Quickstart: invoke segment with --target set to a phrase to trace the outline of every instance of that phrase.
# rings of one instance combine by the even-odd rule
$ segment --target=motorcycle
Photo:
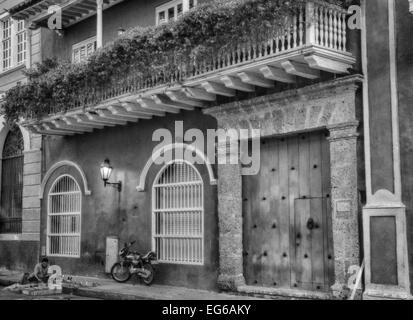
[[[128,244],[126,243],[119,253],[120,261],[114,264],[111,269],[111,273],[112,277],[116,282],[123,283],[127,282],[131,277],[134,273],[139,278],[141,278],[145,284],[149,286],[153,282],[154,278],[154,269],[152,264],[156,263],[156,253],[151,251],[144,255],[142,255],[139,253],[131,250],[131,247],[137,242],[135,241]]]

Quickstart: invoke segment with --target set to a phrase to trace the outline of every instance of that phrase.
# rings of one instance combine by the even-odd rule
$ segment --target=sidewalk
[[[251,297],[234,295],[222,293],[178,287],[156,285],[148,286],[137,284],[119,284],[110,279],[82,277],[73,276],[73,282],[77,285],[64,284],[64,293],[72,293],[77,296],[109,300],[259,300],[261,299]],[[23,277],[21,273],[12,272],[0,270],[0,286],[9,286],[19,281]]]

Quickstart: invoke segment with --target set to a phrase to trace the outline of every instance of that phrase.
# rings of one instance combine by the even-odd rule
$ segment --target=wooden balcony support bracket
[[[68,125],[77,128],[89,128],[93,130],[94,129],[101,129],[105,126],[102,125],[86,123],[81,123],[83,122],[79,121],[74,117],[68,116],[66,116],[61,119],[61,120],[65,122]]]
[[[93,113],[89,112],[85,114],[87,115],[86,116],[89,121],[107,126],[126,125],[127,121],[124,120],[103,118],[97,113]]]
[[[57,135],[71,135],[78,134],[79,132],[71,130],[64,130],[56,128],[52,123],[42,123],[39,128],[40,130],[44,129],[42,130],[46,133],[44,134]]]
[[[26,128],[30,131],[36,134],[44,135],[63,136],[70,135],[74,135],[72,134],[68,134],[68,132],[61,132],[53,131],[49,131],[39,124],[35,124],[31,125],[27,125]]]
[[[162,117],[165,116],[165,112],[161,111],[153,110],[142,108],[142,106],[136,102],[128,101],[124,102],[122,102],[121,105],[127,111],[131,113],[141,114],[145,116],[151,116],[149,117],[158,116]]]
[[[96,128],[102,128],[107,126],[112,127],[116,125],[116,123],[111,123],[100,121],[94,120],[99,117],[97,117],[93,115],[85,114],[79,114],[71,116],[80,124],[83,125],[89,125]]]
[[[252,85],[244,82],[239,78],[234,76],[225,76],[220,79],[224,84],[228,88],[244,92],[254,92],[256,88]]]
[[[132,119],[144,119],[148,120],[152,118],[152,116],[148,114],[145,114],[140,112],[132,111],[128,111],[122,106],[117,106],[113,105],[115,106],[109,106],[108,109],[114,116],[118,116],[130,119],[134,120]]]
[[[208,92],[205,89],[197,87],[198,88],[192,87],[185,87],[183,90],[183,91],[189,98],[203,101],[214,102],[216,101],[216,95]]]
[[[273,81],[265,78],[260,74],[248,72],[239,72],[238,75],[244,83],[257,86],[259,87],[270,88],[274,87],[275,85]]]
[[[180,90],[167,90],[165,93],[172,101],[190,106],[203,108],[207,106],[205,103],[201,101],[189,98],[185,93]]]
[[[351,66],[352,65],[344,62],[342,62],[326,57],[325,57],[321,55],[313,54],[311,55],[305,56],[304,58],[311,68],[326,71],[332,73],[341,74],[348,73],[348,70]]]
[[[284,69],[278,68],[271,66],[265,66],[260,68],[260,71],[266,79],[274,80],[275,81],[285,83],[295,83],[297,79],[294,75],[287,73]]]
[[[180,109],[167,107],[156,103],[151,99],[149,98],[141,97],[143,98],[138,98],[137,101],[143,109],[158,111],[166,113],[174,113],[176,114],[180,112]]]
[[[215,95],[219,95],[229,97],[233,97],[236,95],[236,91],[233,89],[229,88],[224,85],[220,83],[208,81],[204,81],[201,85],[206,91]]]
[[[181,110],[179,109],[190,111],[194,110],[194,107],[179,103],[172,100],[166,95],[162,94],[153,94],[152,97],[153,101],[157,104],[164,107],[174,109]]]
[[[121,121],[128,122],[138,122],[139,118],[138,118],[135,116],[128,116],[116,114],[111,111],[112,110],[106,109],[97,109],[96,112],[102,119],[109,120]]]
[[[312,69],[305,64],[295,62],[287,60],[281,63],[282,66],[288,74],[290,74],[298,76],[309,79],[316,79],[320,77],[320,71],[315,69]]]
[[[74,126],[68,125],[65,121],[61,120],[52,120],[51,122],[54,126],[56,129],[63,130],[72,131],[78,133],[92,132],[94,128],[90,128]]]

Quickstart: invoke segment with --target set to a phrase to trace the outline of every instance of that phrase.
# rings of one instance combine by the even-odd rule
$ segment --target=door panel
[[[327,290],[333,273],[332,240],[330,207],[330,170],[329,148],[325,134],[320,132],[279,139],[270,139],[262,142],[261,155],[261,170],[257,176],[247,176],[243,178],[244,249],[244,270],[247,284],[254,285],[312,290]]]

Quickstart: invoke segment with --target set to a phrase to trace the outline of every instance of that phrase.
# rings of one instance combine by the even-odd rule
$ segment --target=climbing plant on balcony
[[[51,113],[62,112],[75,107],[77,102],[81,107],[87,105],[93,97],[100,94],[104,88],[115,86],[129,75],[140,75],[143,79],[152,77],[156,74],[161,74],[167,79],[176,72],[183,72],[182,68],[190,62],[211,55],[227,48],[233,48],[240,43],[263,40],[270,31],[282,27],[286,22],[286,18],[299,9],[307,0],[286,1],[282,0],[216,0],[199,6],[183,15],[180,19],[157,27],[135,28],[128,31],[125,35],[96,52],[85,63],[77,64],[62,61],[48,60],[27,71],[28,82],[10,89],[6,94],[1,111],[9,121],[17,121],[23,118],[38,118]],[[328,0],[335,4],[344,2],[337,0]]]

